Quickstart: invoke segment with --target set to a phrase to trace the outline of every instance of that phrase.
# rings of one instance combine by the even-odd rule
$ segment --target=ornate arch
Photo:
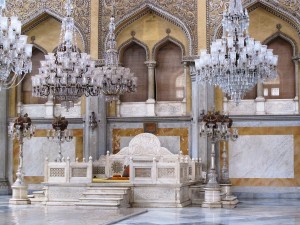
[[[123,53],[125,49],[129,46],[134,43],[140,46],[145,50],[146,54],[146,61],[148,61],[150,56],[150,52],[148,46],[143,42],[139,40],[134,37],[132,37],[132,38],[121,44],[119,48],[118,47],[119,56],[120,58],[121,53]]]
[[[245,0],[243,6],[248,9],[248,12],[251,12],[258,8],[261,8],[274,15],[291,25],[298,33],[300,36],[300,21],[295,15],[290,13],[288,10],[284,10],[283,7],[277,7],[280,6],[273,1],[257,0],[247,0],[246,2]],[[214,38],[215,39],[221,37],[222,33],[222,25],[220,22],[219,24],[214,31],[213,39]]]
[[[189,49],[188,53],[189,55],[193,55],[197,50],[197,45],[196,41],[195,41],[191,31],[189,28],[183,21],[169,13],[158,7],[150,3],[147,3],[147,2],[142,4],[129,13],[127,14],[123,17],[117,22],[116,23],[116,36],[118,36],[126,27],[142,17],[150,12],[151,12],[180,27],[185,34],[188,40]],[[107,35],[106,33],[105,42],[106,44],[107,39]]]
[[[22,26],[26,28],[21,32],[25,33],[34,28],[43,22],[51,17],[61,23],[64,17],[64,16],[61,15],[51,10],[47,9],[43,9],[36,12],[28,19],[24,21],[23,22]],[[78,33],[83,44],[83,51],[85,52],[89,52],[88,43],[86,37],[86,36],[78,23],[75,20],[75,28]]]
[[[279,37],[285,40],[289,43],[290,43],[293,49],[293,57],[297,56],[298,52],[298,47],[296,41],[292,38],[286,34],[280,31],[277,32],[273,34],[269,37],[265,39],[262,43],[266,45],[278,37]]]
[[[45,55],[48,54],[47,50],[45,49],[41,46],[35,43],[32,43],[33,47],[44,53]]]
[[[182,53],[182,58],[185,54],[185,48],[183,44],[181,42],[174,38],[168,35],[169,36],[167,36],[155,44],[152,50],[152,58],[155,59],[157,54],[157,52],[160,48],[162,46],[168,42],[174,43],[176,45],[180,48]]]

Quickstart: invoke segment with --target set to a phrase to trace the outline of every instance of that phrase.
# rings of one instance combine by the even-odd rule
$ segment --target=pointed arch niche
[[[186,114],[186,101],[182,100],[186,98],[186,79],[190,77],[183,72],[186,71],[182,62],[184,56],[190,55],[190,47],[191,41],[180,23],[175,23],[150,7],[145,10],[142,10],[130,18],[125,18],[117,23],[116,32],[116,39],[120,56],[120,63],[124,66],[129,67],[135,74],[138,78],[138,84],[137,93],[133,94],[126,94],[122,97],[119,105],[117,109],[117,115],[126,117],[134,116],[180,116]]]
[[[298,97],[299,75],[299,62],[297,61],[298,49],[300,42],[297,27],[294,26],[294,20],[281,11],[274,8],[271,8],[263,2],[259,2],[251,5],[248,7],[250,22],[249,32],[251,37],[262,42],[264,44],[268,45],[268,48],[274,49],[274,54],[279,55],[279,62],[278,66],[279,70],[279,80],[263,84],[259,82],[255,88],[247,94],[247,95],[237,107],[230,101],[225,100],[223,103],[223,110],[228,112],[233,115],[252,115],[275,114],[295,114],[299,113],[299,101]],[[222,34],[220,29],[216,33],[216,37]],[[222,96],[218,94],[217,98],[222,98]]]
[[[61,30],[61,22],[62,18],[58,15],[51,13],[43,12],[32,17],[33,19],[27,22],[22,29],[23,29],[24,34],[28,35],[28,41],[32,43],[34,47],[33,50],[33,68],[32,72],[25,77],[21,85],[17,88],[16,92],[17,98],[17,105],[19,106],[23,105],[23,110],[33,117],[40,117],[40,118],[53,116],[53,109],[59,114],[70,117],[81,117],[81,104],[76,105],[72,111],[68,112],[61,109],[60,105],[54,105],[53,100],[49,95],[47,100],[47,98],[34,98],[31,94],[32,90],[31,80],[31,76],[38,74],[38,70],[40,66],[40,61],[44,59],[44,55],[51,51],[52,53],[59,43],[60,34]],[[79,49],[86,50],[86,43],[80,30],[76,25],[76,39]]]

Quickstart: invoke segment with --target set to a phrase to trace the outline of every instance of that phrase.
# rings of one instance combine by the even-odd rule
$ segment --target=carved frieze
[[[116,5],[115,10],[115,15],[118,26],[118,21],[125,19],[129,19],[128,17],[130,16],[137,19],[146,14],[147,10],[144,9],[152,9],[156,13],[173,23],[181,27],[184,26],[188,29],[183,32],[189,33],[192,44],[192,46],[194,53],[197,52],[197,0],[129,0],[127,1],[115,0]],[[112,15],[111,0],[101,0],[101,5],[99,15],[99,40],[102,42],[99,46],[99,56],[102,57],[104,50],[104,41],[108,31],[109,17]]]

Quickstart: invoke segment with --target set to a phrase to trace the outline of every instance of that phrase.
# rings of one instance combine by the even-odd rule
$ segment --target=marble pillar
[[[183,116],[186,115],[187,110],[186,109],[187,105],[186,94],[186,88],[188,73],[188,62],[183,62],[183,72],[184,70],[183,75],[183,93],[182,108],[182,114]]]
[[[299,68],[300,56],[293,58],[294,63],[295,67],[295,96],[294,100],[295,106],[295,114],[299,113],[299,76],[298,78],[299,74]]]
[[[3,89],[0,93],[0,101],[2,104],[0,108],[0,123],[1,127],[0,132],[0,195],[3,194],[8,194],[9,192],[9,188],[7,176],[7,164],[8,160],[7,143],[7,129],[8,131],[7,124],[7,91]]]
[[[148,98],[146,102],[147,105],[146,116],[155,116],[155,96],[154,92],[155,88],[155,72],[156,62],[154,61],[146,61],[145,64],[147,65],[148,69]]]
[[[98,159],[100,155],[105,155],[108,149],[107,148],[107,128],[106,107],[107,105],[105,101],[105,97],[104,96],[100,96],[99,98],[98,105],[98,117],[97,117],[99,121],[98,122],[98,153],[96,156],[96,158],[93,157],[93,159]]]
[[[54,115],[54,102],[53,95],[49,95],[48,98],[47,102],[45,104],[45,118],[53,118],[55,116],[60,116],[58,115]]]
[[[263,95],[263,83],[262,81],[258,81],[257,86],[257,96],[255,100],[256,104],[256,114],[259,115],[264,115],[265,113],[265,99]]]

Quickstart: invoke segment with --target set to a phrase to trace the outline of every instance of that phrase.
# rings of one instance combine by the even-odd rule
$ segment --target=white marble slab
[[[57,158],[58,154],[59,146],[57,143],[51,142],[45,137],[33,137],[32,139],[24,141],[23,151],[25,176],[44,176],[44,161],[47,156],[49,161],[53,161]],[[71,161],[75,161],[75,148],[76,138],[72,138],[74,139],[70,142],[66,142],[62,144],[62,154],[65,158],[69,156]]]
[[[229,143],[229,168],[230,178],[294,178],[294,142],[293,135],[244,135],[239,137],[237,141]]]
[[[166,148],[171,152],[174,154],[179,154],[180,150],[180,136],[157,136],[161,144],[161,147],[165,147]],[[128,147],[129,143],[132,139],[134,137],[121,137],[120,140],[120,149],[125,148],[123,147]]]

